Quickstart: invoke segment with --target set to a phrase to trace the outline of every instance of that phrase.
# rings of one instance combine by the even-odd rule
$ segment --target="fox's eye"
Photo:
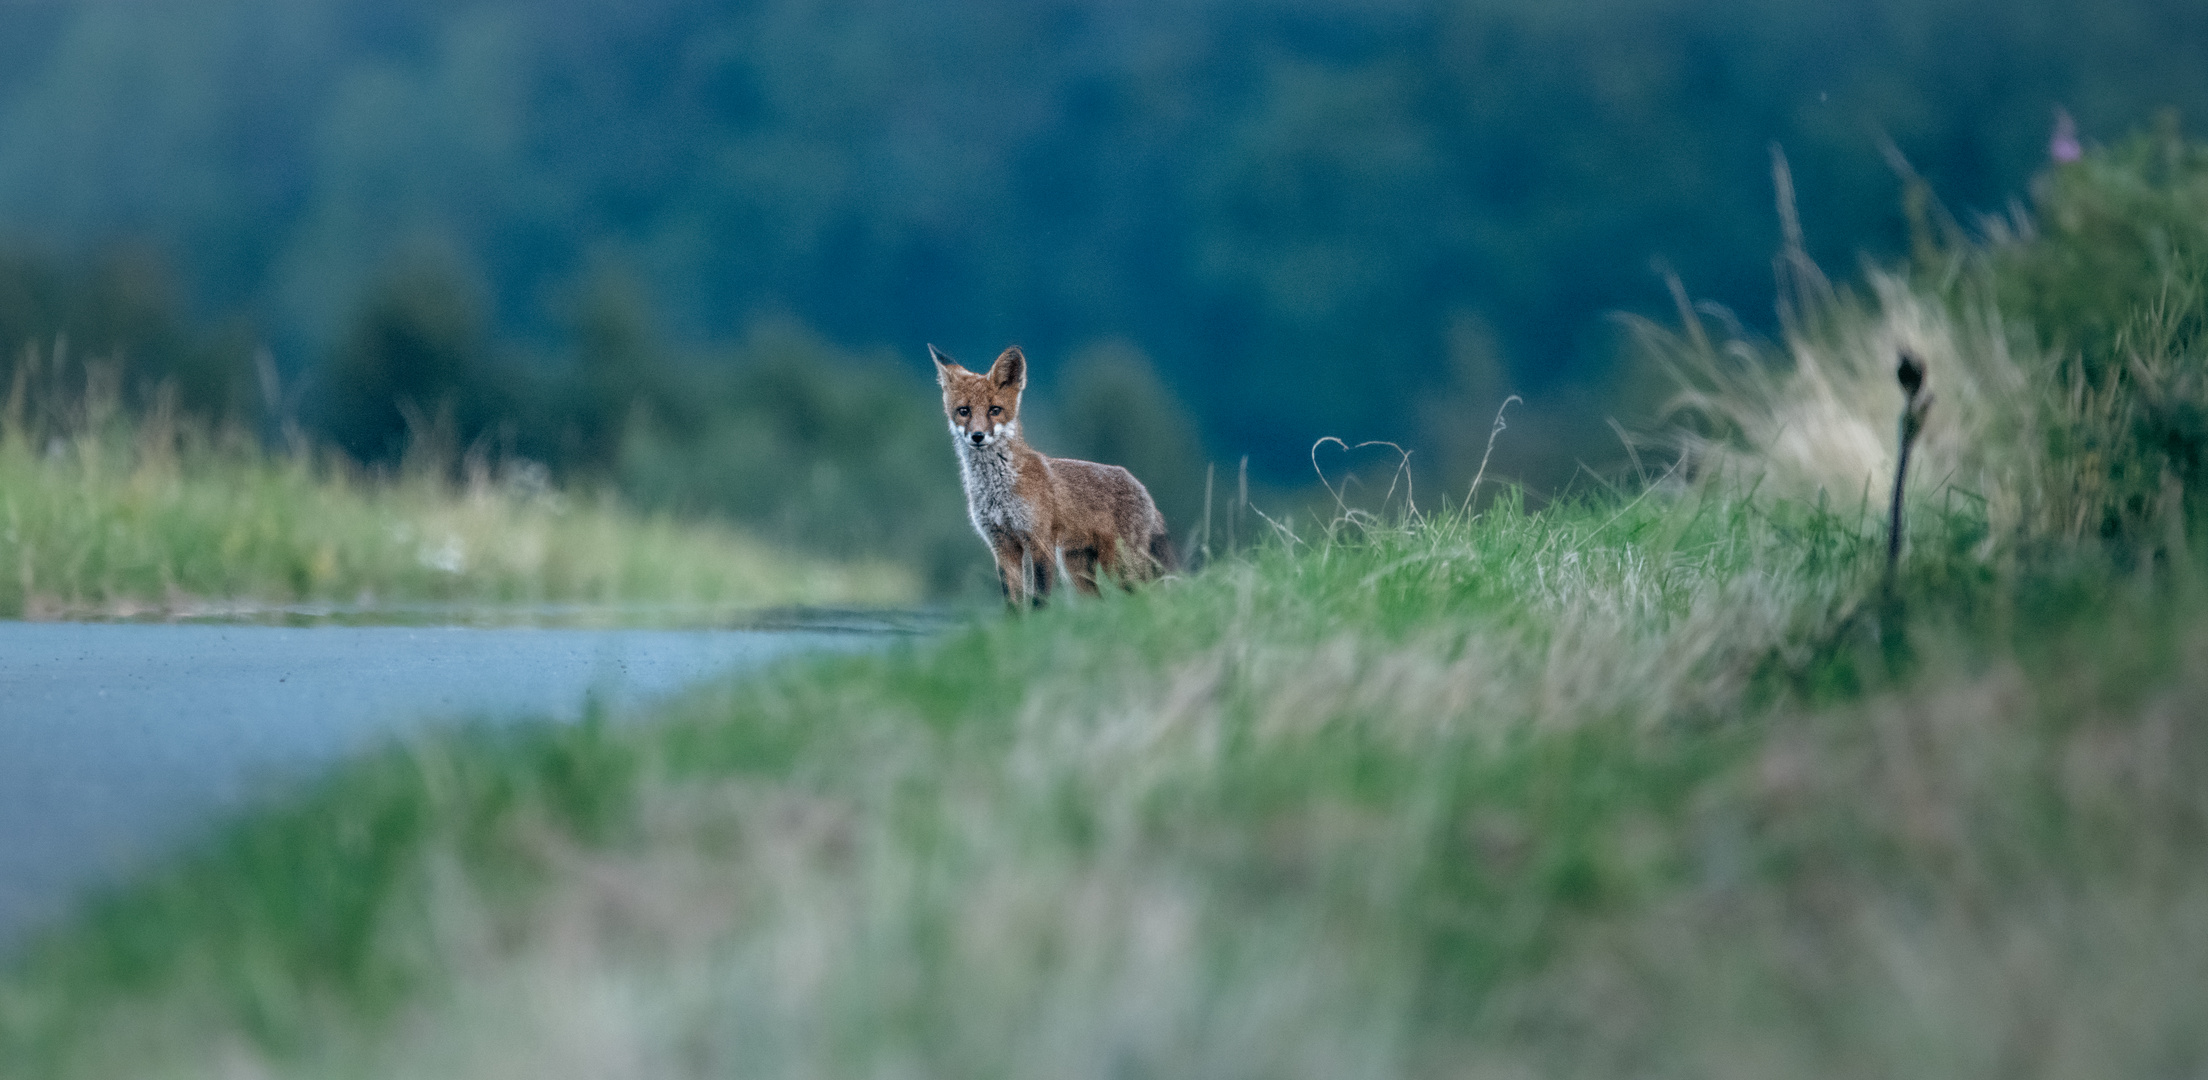
[[[998,415],[1002,413],[1001,407],[995,406],[991,406],[989,410],[989,415],[994,416]]]
[[[961,417],[965,417],[970,415],[971,409],[965,406],[961,406],[956,409],[956,414]]]

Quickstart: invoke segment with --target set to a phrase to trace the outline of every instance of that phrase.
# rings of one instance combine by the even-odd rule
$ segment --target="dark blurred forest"
[[[374,464],[430,428],[683,513],[725,513],[833,551],[905,553],[954,582],[972,563],[924,354],[930,340],[980,363],[1015,340],[1035,358],[1038,446],[1134,465],[1178,522],[1201,512],[1207,463],[1230,488],[1245,454],[1257,483],[1303,485],[1315,438],[1391,439],[1412,450],[1426,480],[1459,486],[1478,464],[1497,403],[1513,390],[1528,399],[1496,459],[1510,474],[1554,479],[1617,447],[1603,419],[1646,413],[1649,381],[1624,368],[1611,312],[1668,309],[1660,264],[1755,325],[1772,309],[1772,145],[1789,155],[1812,254],[1830,268],[1904,252],[1908,233],[1897,155],[1963,220],[2006,212],[2044,158],[2055,108],[2071,111],[2088,140],[2112,141],[2166,108],[2208,116],[2208,5],[2195,0],[1606,0],[1081,0],[755,2],[528,0],[0,0],[0,342],[54,342],[118,365],[140,391],[165,380],[191,410],[280,439],[289,430]]]

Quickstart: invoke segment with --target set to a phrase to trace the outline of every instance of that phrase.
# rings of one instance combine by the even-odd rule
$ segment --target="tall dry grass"
[[[2208,213],[2208,150],[2167,134],[2142,137],[2056,169],[2037,183],[2044,223],[2026,216],[1986,222],[1982,237],[1923,238],[1917,265],[1869,271],[1862,289],[1834,288],[1803,251],[1783,156],[1774,159],[1787,245],[1780,255],[1781,320],[1775,341],[1749,333],[1722,311],[1692,305],[1675,279],[1678,326],[1628,319],[1644,353],[1673,374],[1681,389],[1671,406],[1684,423],[1679,446],[1693,467],[1788,496],[1870,500],[1893,483],[1902,397],[1893,375],[1899,352],[1923,358],[1935,401],[1919,444],[1911,487],[1918,502],[1980,504],[1989,525],[1980,556],[2106,543],[2128,554],[2166,558],[2185,547],[2208,490]]]
[[[1685,419],[1680,442],[1695,468],[1745,486],[1761,481],[1773,495],[1875,504],[1893,481],[1903,396],[1894,376],[1898,355],[1905,350],[1924,360],[1935,401],[1913,461],[1919,499],[1960,491],[1983,500],[1996,537],[2042,531],[2057,512],[2049,504],[2051,466],[2042,450],[2053,361],[2015,340],[1998,308],[1973,302],[1957,307],[1918,290],[1903,273],[1873,271],[1865,295],[1836,294],[1805,321],[1789,321],[1778,341],[1765,341],[1740,331],[1713,341],[1701,313],[1682,305],[1682,330],[1634,319],[1639,344],[1674,372],[1682,388],[1671,405]]]

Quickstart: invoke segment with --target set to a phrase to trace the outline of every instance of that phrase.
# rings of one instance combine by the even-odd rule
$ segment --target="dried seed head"
[[[1899,361],[1897,369],[1897,378],[1907,398],[1914,399],[1922,387],[1925,375],[1925,367],[1922,361],[1909,351],[1904,350],[1899,353]]]

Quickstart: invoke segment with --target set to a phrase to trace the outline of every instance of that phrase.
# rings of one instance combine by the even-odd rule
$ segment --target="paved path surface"
[[[78,889],[128,869],[276,780],[310,772],[334,759],[439,720],[578,716],[587,695],[617,704],[664,694],[701,679],[802,650],[864,647],[880,637],[807,631],[696,632],[366,627],[283,628],[247,626],[0,623],[0,949],[31,927],[60,914]]]

